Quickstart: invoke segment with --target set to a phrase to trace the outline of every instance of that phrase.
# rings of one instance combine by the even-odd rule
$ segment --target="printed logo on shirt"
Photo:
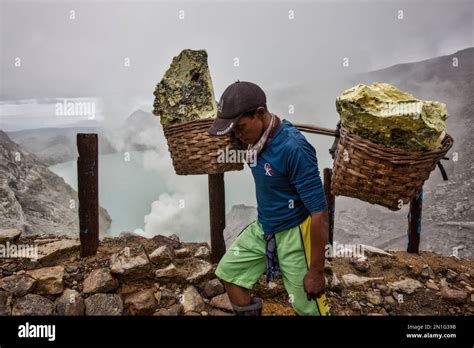
[[[273,170],[271,165],[268,162],[264,164],[265,174],[265,175],[269,176],[273,176]]]

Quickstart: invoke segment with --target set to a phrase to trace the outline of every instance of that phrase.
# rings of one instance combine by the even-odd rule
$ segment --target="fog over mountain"
[[[238,79],[256,82],[266,91],[269,110],[291,121],[334,128],[338,120],[334,100],[342,91],[360,82],[388,82],[421,98],[440,101],[448,104],[448,130],[455,138],[454,150],[460,154],[461,161],[446,163],[448,173],[455,183],[446,192],[458,192],[453,197],[437,198],[432,205],[427,193],[427,209],[433,209],[432,223],[426,215],[426,242],[430,231],[438,231],[432,240],[450,239],[442,251],[448,253],[466,232],[465,227],[450,225],[438,227],[437,223],[446,223],[460,202],[460,221],[471,221],[472,208],[464,209],[463,196],[472,197],[465,188],[471,150],[466,135],[472,132],[469,120],[472,114],[472,49],[473,45],[472,1],[457,0],[448,2],[428,1],[352,1],[232,2],[200,1],[195,3],[163,1],[115,2],[3,1],[0,8],[1,40],[0,128],[22,147],[47,164],[75,160],[75,139],[70,139],[83,127],[98,134],[102,154],[141,151],[144,157],[140,170],[153,171],[167,191],[159,193],[144,218],[143,233],[147,235],[180,233],[186,238],[208,236],[207,176],[175,176],[159,120],[151,114],[154,86],[161,78],[175,55],[185,48],[206,49],[216,96],[220,96],[227,85]],[[351,199],[337,198],[336,236],[342,241],[357,240],[403,248],[406,228],[406,209],[398,213],[389,212]],[[235,205],[255,206],[255,190],[251,172],[247,168],[242,171],[225,173],[227,212]],[[96,117],[58,117],[52,107],[64,99],[95,102]],[[333,166],[328,151],[334,140],[329,137],[306,134],[307,138],[316,147],[320,169]],[[435,171],[426,187],[434,192],[442,187],[439,172]],[[181,198],[187,203],[184,210],[177,205]],[[435,220],[440,215],[447,208],[444,221]],[[453,69],[452,60],[458,58],[459,66]],[[426,245],[439,250],[441,245]]]

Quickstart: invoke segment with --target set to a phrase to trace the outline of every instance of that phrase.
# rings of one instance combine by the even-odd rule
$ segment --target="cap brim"
[[[237,124],[241,116],[241,115],[238,116],[234,118],[230,119],[228,119],[216,118],[211,126],[208,130],[208,134],[215,136],[223,136],[227,134],[233,130],[233,129]]]

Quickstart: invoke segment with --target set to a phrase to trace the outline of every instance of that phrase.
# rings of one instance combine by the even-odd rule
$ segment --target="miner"
[[[290,301],[297,315],[329,315],[324,293],[325,287],[324,267],[325,257],[325,248],[328,241],[328,215],[326,201],[320,177],[315,149],[300,132],[288,120],[280,118],[268,110],[265,92],[257,85],[251,82],[237,81],[226,88],[218,104],[217,117],[208,131],[211,135],[222,136],[232,132],[251,151],[255,151],[256,165],[250,166],[255,183],[258,215],[256,220],[243,229],[220,261],[216,270],[216,275],[223,280],[229,298],[237,315],[260,315],[262,310],[262,300],[251,296],[251,290],[256,281],[265,273],[268,283],[281,276]]]

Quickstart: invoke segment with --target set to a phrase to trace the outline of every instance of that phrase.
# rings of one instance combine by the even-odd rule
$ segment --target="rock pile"
[[[79,245],[77,241],[69,239],[60,239],[56,236],[27,237],[23,238],[9,230],[0,230],[0,239],[25,245],[36,244],[39,257],[35,260],[23,258],[1,259],[0,264],[0,315],[7,315],[232,315],[232,307],[222,284],[214,275],[215,266],[209,262],[210,251],[206,243],[182,243],[174,237],[155,236],[152,240],[128,233],[115,238],[105,237],[95,257],[79,258]]]
[[[474,289],[472,285],[474,260],[442,256],[429,252],[423,252],[419,255],[402,252],[385,252],[373,253],[377,250],[371,246],[370,256],[364,260],[356,259],[333,259],[331,267],[333,271],[328,277],[328,289],[327,296],[332,309],[332,315],[474,315]],[[369,263],[361,269],[359,263],[363,261]],[[342,274],[342,288],[337,274]]]
[[[23,258],[0,258],[0,315],[146,315],[165,316],[188,315],[212,316],[233,315],[231,304],[221,281],[214,276],[215,265],[209,262],[209,246],[205,243],[181,243],[176,236],[146,238],[130,233],[123,233],[118,237],[106,237],[101,242],[97,253],[94,257],[80,258],[76,240],[51,235],[27,236],[13,234],[9,231],[0,230],[0,240],[9,239],[17,245],[38,245],[38,258],[34,260]],[[474,315],[473,260],[442,256],[428,252],[416,255],[399,252],[388,252],[364,245],[365,257],[350,258],[334,257],[325,267],[327,282],[327,296],[332,315],[424,315]],[[264,298],[264,315],[294,315],[291,302],[280,280],[270,287],[261,278],[254,287],[254,295]]]

